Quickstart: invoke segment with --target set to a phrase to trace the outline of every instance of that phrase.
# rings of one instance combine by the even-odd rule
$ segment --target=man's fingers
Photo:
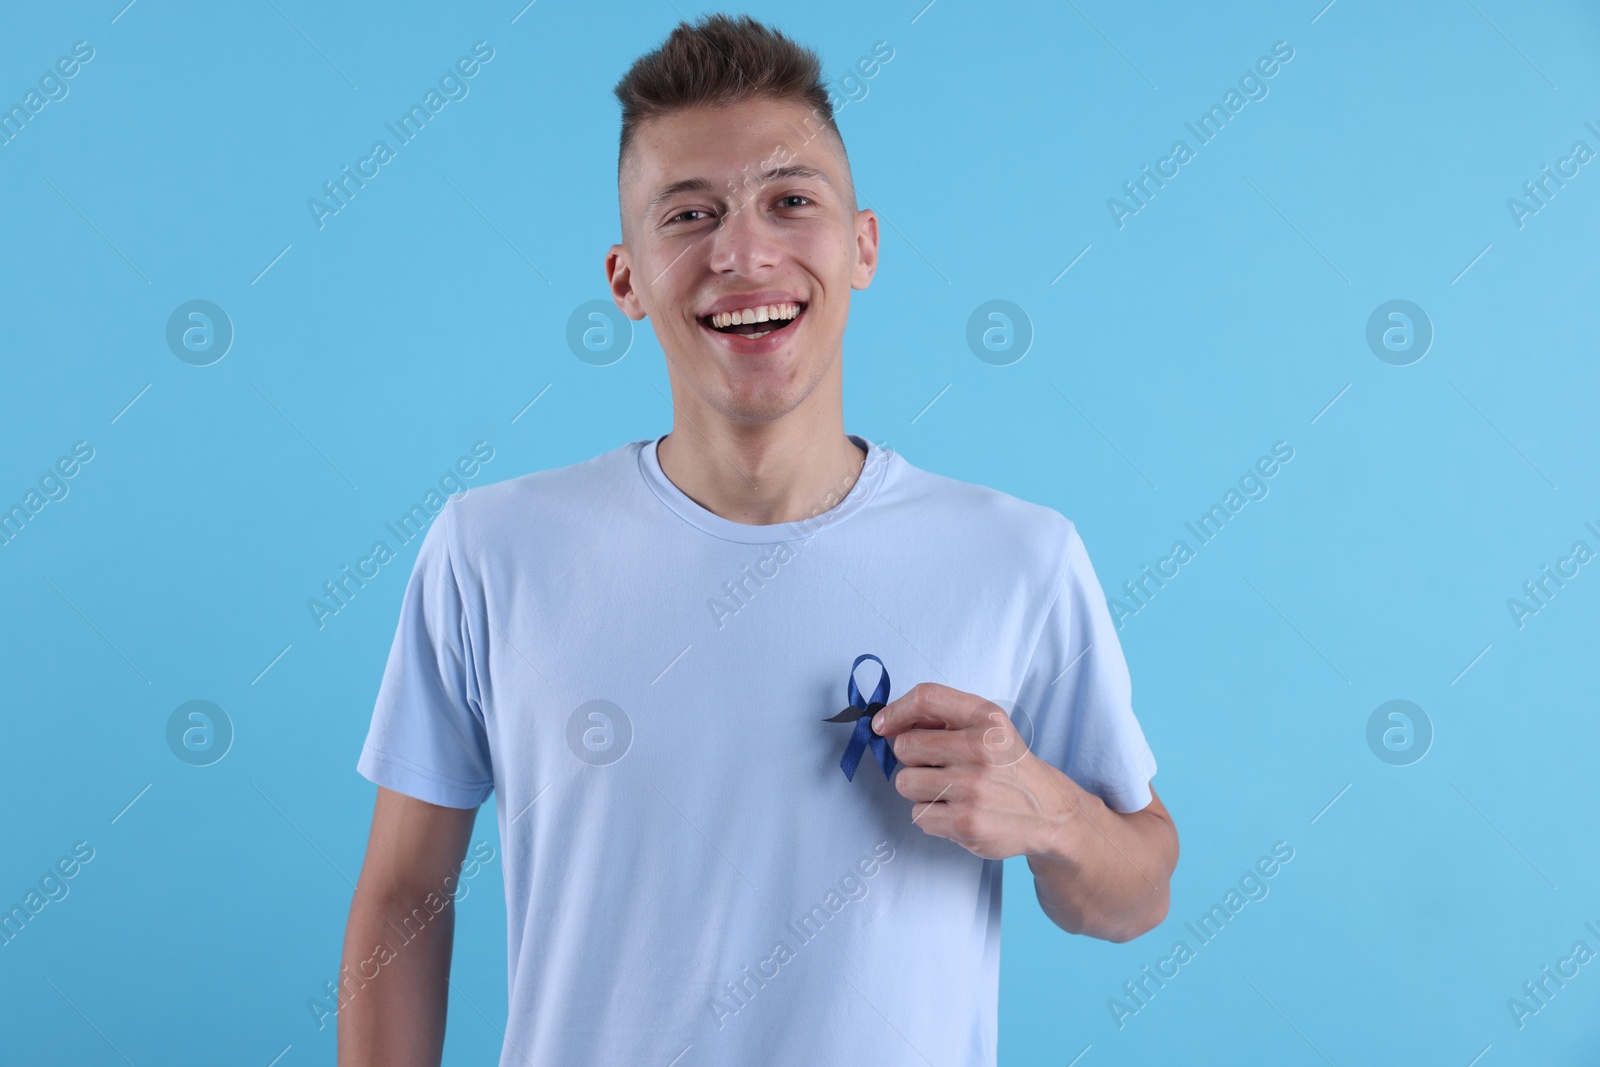
[[[915,686],[905,694],[887,704],[873,719],[873,731],[885,737],[913,728],[934,728],[959,729],[980,720],[986,709],[994,707],[993,703],[980,697],[936,683],[924,682]]]
[[[959,776],[941,768],[902,767],[895,775],[894,788],[903,796],[915,802],[947,803],[965,799],[967,792]]]
[[[971,739],[964,739],[967,732],[935,728],[913,728],[900,733],[890,741],[890,749],[901,763],[916,767],[951,767],[966,761],[963,757],[973,749]]]
[[[914,728],[905,730],[890,740],[891,750],[899,761],[912,766],[953,767],[982,764],[994,767],[1004,767],[1016,764],[1028,753],[1028,746],[1002,712],[995,708],[991,715],[960,729]]]
[[[970,755],[979,762],[998,767],[1013,766],[1029,753],[1028,744],[1008,717],[997,707],[993,707],[983,720],[962,732],[968,740]]]

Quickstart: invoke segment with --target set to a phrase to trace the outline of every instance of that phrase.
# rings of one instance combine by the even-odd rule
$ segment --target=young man
[[[1178,838],[1149,782],[1156,765],[1131,708],[1129,676],[1102,593],[1073,524],[1048,508],[923,471],[842,427],[841,347],[852,290],[867,288],[878,264],[877,218],[856,208],[850,170],[813,54],[752,20],[713,17],[679,27],[616,86],[624,114],[618,178],[623,238],[605,260],[614,300],[631,319],[649,318],[666,357],[675,411],[670,434],[452,497],[421,544],[358,770],[379,785],[369,847],[348,922],[339,1024],[340,1064],[438,1064],[444,1029],[455,882],[478,804],[495,794],[509,918],[509,1011],[501,1065],[995,1064],[1001,860],[1025,855],[1042,908],[1063,930],[1121,942],[1164,918]]]

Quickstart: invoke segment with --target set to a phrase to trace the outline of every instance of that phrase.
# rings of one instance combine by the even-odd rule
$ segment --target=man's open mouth
[[[788,328],[805,310],[806,305],[794,302],[761,305],[703,316],[700,321],[708,328],[720,333],[742,335],[754,339]]]

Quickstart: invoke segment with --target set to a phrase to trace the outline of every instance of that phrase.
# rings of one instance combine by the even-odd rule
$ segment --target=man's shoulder
[[[924,527],[926,536],[943,539],[954,536],[964,543],[974,542],[988,553],[1014,556],[1018,561],[1051,569],[1059,564],[1076,533],[1074,523],[1057,510],[995,488],[922,469],[903,460],[903,474],[896,485],[890,507],[902,509],[906,518]]]
[[[638,480],[637,457],[639,442],[634,441],[572,464],[535,471],[475,487],[451,500],[455,525],[461,542],[475,544],[494,541],[501,535],[551,532],[552,524],[591,514],[626,490],[630,479]]]

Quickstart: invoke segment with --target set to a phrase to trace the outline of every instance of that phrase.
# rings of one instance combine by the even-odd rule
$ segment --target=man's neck
[[[656,455],[664,474],[688,497],[716,515],[743,524],[766,525],[804,520],[831,509],[852,490],[864,466],[866,454],[844,434],[841,413],[836,411],[821,427],[792,418],[742,427],[709,417],[690,421],[675,417],[673,430],[660,442]]]

